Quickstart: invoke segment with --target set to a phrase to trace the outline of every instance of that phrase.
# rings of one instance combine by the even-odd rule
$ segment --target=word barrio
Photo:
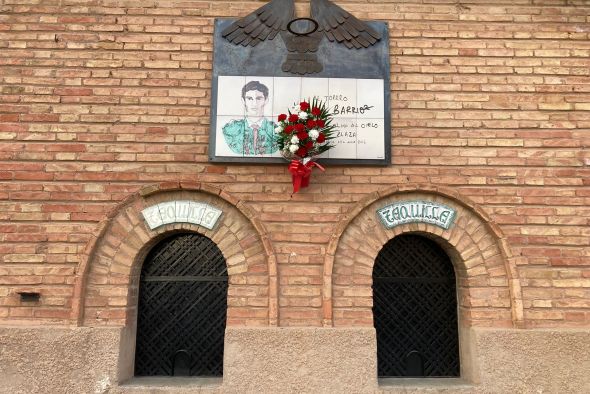
[[[294,107],[293,114],[290,109],[287,114],[278,115],[278,125],[275,130],[278,145],[282,155],[291,162],[289,166],[289,171],[292,175],[293,190],[295,194],[302,188],[308,187],[313,166],[325,171],[323,167],[315,162],[313,159],[335,146],[331,143],[335,129],[332,123],[333,115],[329,112],[326,104],[317,98],[313,98],[310,103],[306,101],[301,102],[298,107]]]
[[[392,228],[405,223],[420,222],[433,224],[444,229],[448,229],[452,223],[456,215],[456,211],[452,208],[445,205],[434,202],[424,201],[404,201],[392,204],[382,208],[376,212],[386,228]]]

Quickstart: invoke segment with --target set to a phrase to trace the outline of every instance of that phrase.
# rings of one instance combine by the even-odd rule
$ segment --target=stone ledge
[[[223,377],[159,377],[135,377],[119,385],[118,389],[123,393],[172,393],[176,394],[187,393],[213,393],[220,392],[223,382]]]
[[[384,393],[394,393],[398,392],[402,393],[415,392],[422,392],[426,391],[431,392],[468,393],[474,392],[477,386],[472,384],[461,378],[380,378],[378,381],[380,392]]]

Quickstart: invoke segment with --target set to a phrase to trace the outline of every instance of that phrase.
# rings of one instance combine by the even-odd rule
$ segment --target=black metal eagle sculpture
[[[331,42],[345,45],[349,49],[358,49],[367,48],[373,45],[381,39],[381,34],[374,29],[367,23],[358,19],[340,7],[328,0],[311,0],[311,18],[293,18],[295,9],[293,0],[273,0],[246,16],[236,21],[222,31],[221,35],[233,44],[253,47],[266,40],[273,40],[279,32],[289,52],[282,66],[282,71],[297,74],[316,73],[322,71],[323,67],[318,61],[316,54],[323,36]],[[306,19],[308,26],[313,26],[307,31],[301,32],[293,31],[293,23]]]

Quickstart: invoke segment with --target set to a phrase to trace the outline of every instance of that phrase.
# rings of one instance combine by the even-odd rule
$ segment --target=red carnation
[[[310,104],[306,102],[301,102],[300,104],[300,108],[302,111],[306,111],[310,108]]]
[[[321,114],[321,110],[317,107],[313,107],[313,109],[311,111],[312,115],[316,116],[320,116]]]
[[[307,149],[305,147],[301,147],[296,151],[296,155],[300,157],[305,157],[307,154]]]
[[[319,135],[317,139],[318,144],[319,143],[323,143],[326,139],[325,135],[323,133],[319,133]]]
[[[295,125],[294,126],[294,127],[297,132],[301,132],[305,131],[305,126],[303,124],[299,123]]]
[[[298,121],[299,118],[297,114],[291,114],[288,119],[289,122],[294,122]]]
[[[306,143],[305,146],[306,149],[311,150],[313,147],[313,143],[314,142],[310,141]]]
[[[299,131],[297,134],[297,136],[300,141],[304,140],[308,138],[308,133],[305,131]]]
[[[281,114],[278,116],[278,120],[279,122],[284,121],[287,119],[287,115],[285,114]]]
[[[294,130],[295,129],[293,125],[287,125],[284,130],[285,133],[287,134],[291,134]]]
[[[317,125],[320,129],[321,128],[325,127],[325,123],[324,121],[320,119],[321,120],[317,120]]]
[[[316,127],[317,126],[317,122],[313,120],[308,120],[307,123],[307,127],[308,129],[312,129]]]

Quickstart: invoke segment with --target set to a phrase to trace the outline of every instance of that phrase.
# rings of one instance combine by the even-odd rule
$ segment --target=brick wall
[[[279,325],[321,325],[324,259],[332,234],[349,211],[367,195],[396,185],[417,184],[448,188],[478,205],[506,236],[522,288],[525,325],[538,327],[590,325],[590,2],[579,0],[500,0],[490,6],[488,1],[397,0],[393,1],[336,1],[359,17],[388,21],[390,31],[392,78],[392,165],[387,167],[329,167],[324,175],[315,172],[312,187],[292,197],[286,165],[212,165],[207,162],[213,18],[243,16],[263,3],[254,1],[4,0],[0,12],[0,324],[68,323],[76,278],[85,249],[109,211],[143,187],[164,181],[199,182],[213,184],[254,211],[268,234],[278,263]],[[33,289],[42,292],[40,305],[21,304],[16,291]],[[297,1],[299,15],[307,14],[307,2]]]

